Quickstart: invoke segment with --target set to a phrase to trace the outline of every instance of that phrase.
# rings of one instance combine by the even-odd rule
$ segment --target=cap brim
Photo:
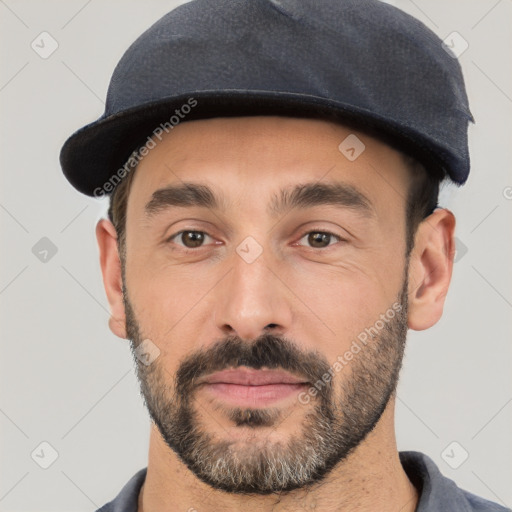
[[[171,116],[177,117],[175,110],[181,108],[192,97],[198,102],[186,115],[180,116],[180,122],[217,117],[251,116],[258,115],[278,115],[298,117],[317,117],[331,119],[365,132],[414,157],[426,164],[432,172],[442,175],[446,172],[456,183],[464,183],[459,177],[465,175],[464,160],[455,158],[449,148],[444,148],[440,140],[438,144],[405,126],[395,125],[387,119],[378,118],[375,113],[320,97],[301,94],[238,90],[222,91],[201,91],[149,103],[107,117],[103,117],[73,133],[65,142],[60,153],[60,162],[65,176],[76,189],[89,196],[102,196],[112,190],[112,177],[121,170],[133,152],[141,147],[162,123],[169,123]]]

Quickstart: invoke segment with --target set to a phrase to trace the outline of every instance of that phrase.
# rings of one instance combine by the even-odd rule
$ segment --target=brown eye
[[[301,241],[306,238],[308,243],[310,247],[315,248],[324,248],[330,246],[333,239],[336,241],[340,241],[342,238],[332,233],[319,231],[313,231],[305,234],[301,239]]]
[[[187,248],[193,248],[201,246],[204,240],[204,233],[200,232],[192,231],[186,231],[181,234],[182,241]]]
[[[177,244],[189,249],[197,248],[203,245],[205,238],[209,236],[205,233],[200,231],[189,230],[185,230],[176,234],[169,239],[170,242],[174,240]]]

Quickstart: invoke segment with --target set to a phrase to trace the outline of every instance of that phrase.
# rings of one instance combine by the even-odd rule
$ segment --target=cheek
[[[215,284],[215,272],[198,272],[184,266],[171,266],[167,264],[156,265],[150,259],[138,264],[134,257],[128,266],[126,276],[129,293],[142,336],[151,340],[160,348],[163,356],[171,358],[167,362],[174,368],[176,362],[190,349],[197,336],[198,324],[196,315],[205,299],[206,292]]]
[[[385,314],[395,300],[401,283],[401,271],[396,264],[376,262],[374,258],[368,258],[363,262],[347,261],[342,265],[323,265],[307,263],[283,269],[283,280],[288,283],[293,283],[292,289],[301,301],[295,301],[299,328],[309,332],[308,339],[318,339],[320,333],[320,338],[326,340],[325,346],[319,349],[325,353],[329,360],[333,360],[350,346],[351,342],[366,328],[373,326],[381,314]]]

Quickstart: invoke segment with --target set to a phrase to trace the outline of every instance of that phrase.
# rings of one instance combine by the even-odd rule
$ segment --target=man
[[[148,30],[128,49],[112,76],[104,117],[71,135],[60,154],[64,173],[77,190],[98,197],[111,194],[109,220],[101,219],[96,228],[104,283],[111,310],[110,328],[117,336],[130,340],[142,393],[152,422],[149,461],[101,511],[335,511],[497,511],[505,509],[459,488],[420,452],[397,452],[394,427],[395,393],[408,329],[425,330],[440,320],[452,273],[455,219],[451,211],[436,207],[439,184],[443,178],[463,185],[469,173],[467,126],[472,119],[459,66],[437,37],[415,19],[377,0],[253,0],[196,0],[171,11]]]

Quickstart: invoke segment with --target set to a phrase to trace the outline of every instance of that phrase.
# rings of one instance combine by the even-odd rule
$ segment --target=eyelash
[[[335,233],[327,230],[317,230],[313,229],[303,233],[299,239],[299,241],[306,236],[312,233],[328,235],[337,239],[338,243],[346,241],[347,240]],[[334,244],[329,244],[328,246],[321,248],[309,247],[308,245],[307,249],[318,250],[324,250],[324,251],[329,248],[333,245],[336,245]]]
[[[317,233],[329,235],[335,238],[340,242],[346,241],[344,238],[330,231],[326,230],[317,230],[313,229],[305,232],[300,236],[299,241],[303,239],[306,236],[312,233]],[[170,237],[166,241],[167,243],[171,242],[176,238],[186,232],[197,233],[201,233],[206,235],[213,239],[207,232],[199,230],[189,229],[185,229],[176,233]],[[183,245],[180,245],[185,251],[190,252],[200,250],[206,246],[202,245],[196,248],[189,248]],[[335,244],[330,244],[327,246],[322,248],[306,247],[313,250],[325,250]]]

